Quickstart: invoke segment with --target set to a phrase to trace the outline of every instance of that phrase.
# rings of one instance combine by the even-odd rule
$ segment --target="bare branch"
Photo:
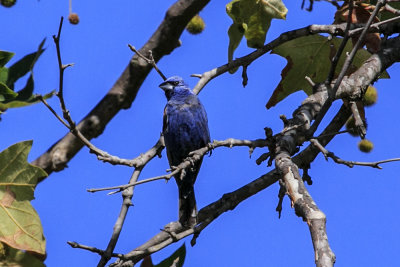
[[[63,125],[69,129],[70,129],[70,128],[69,124],[62,119],[57,113],[47,102],[43,97],[42,95],[38,95],[38,99],[44,104]]]
[[[316,266],[321,267],[333,266],[335,260],[335,256],[330,247],[328,242],[326,228],[326,216],[317,206],[305,187],[301,177],[300,177],[297,166],[293,162],[288,154],[283,151],[276,156],[275,161],[276,167],[282,175],[282,180],[283,180],[289,196],[294,207],[296,215],[302,218],[308,224],[311,235],[312,241],[314,247]]]
[[[391,29],[390,28],[390,26],[399,26],[394,23],[394,22],[398,22],[400,20],[400,16],[398,16],[389,19],[372,24],[368,30],[368,32],[378,32],[387,33],[387,28]],[[358,27],[349,31],[349,35],[352,36],[356,35],[363,31],[364,27],[363,29],[362,25],[358,25]],[[390,10],[394,12],[398,15],[400,15],[400,11],[399,10],[391,9]],[[381,27],[384,26],[386,25],[388,26],[386,27]],[[387,24],[392,24],[390,25]]]
[[[121,191],[127,188],[138,185],[158,180],[165,180],[167,181],[173,177],[173,176],[190,167],[199,160],[206,154],[210,151],[216,148],[221,147],[227,147],[231,148],[237,146],[246,146],[252,149],[259,147],[267,147],[271,142],[265,139],[247,140],[242,140],[230,138],[222,141],[215,140],[211,143],[204,147],[194,151],[190,152],[188,157],[181,163],[177,166],[174,167],[172,172],[168,174],[154,177],[128,184],[116,186],[94,189],[88,189],[87,191],[92,193],[102,191],[119,189]]]
[[[326,159],[329,158],[333,159],[336,163],[345,165],[351,168],[357,165],[358,166],[363,166],[376,168],[378,169],[382,169],[383,168],[379,165],[381,164],[391,162],[400,161],[400,158],[396,158],[378,161],[372,162],[366,162],[350,161],[344,160],[338,157],[332,152],[329,151],[323,146],[315,139],[311,139],[310,142],[322,152]]]
[[[337,65],[346,45],[350,36],[349,37],[349,32],[351,25],[353,9],[353,0],[349,0],[349,12],[346,24],[346,26],[343,39],[333,59],[332,60],[331,66],[326,82],[327,84],[331,84],[332,81],[334,77],[335,72]]]
[[[136,49],[135,47],[129,44],[128,43],[128,47],[134,52],[141,58],[145,60],[149,65],[150,63],[153,67],[161,77],[164,81],[168,78],[161,72],[161,71],[156,64],[156,63],[152,54],[152,52],[153,51],[149,50],[149,58],[146,57],[137,50]]]
[[[310,77],[306,76],[305,77],[306,81],[309,83],[312,88],[313,86],[314,88],[315,84]]]
[[[73,248],[77,248],[87,250],[97,254],[102,255],[106,252],[97,248],[80,244],[76,243],[78,242],[67,241],[68,244]],[[120,257],[124,254],[117,253],[113,253],[112,257]]]

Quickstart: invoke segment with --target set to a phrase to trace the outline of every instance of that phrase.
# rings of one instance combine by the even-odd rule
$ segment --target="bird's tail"
[[[197,223],[197,211],[195,195],[193,186],[187,187],[189,186],[181,186],[179,189],[179,221],[183,226],[188,227],[192,227],[196,225]]]

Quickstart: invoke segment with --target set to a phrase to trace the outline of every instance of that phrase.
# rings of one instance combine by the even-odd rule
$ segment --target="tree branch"
[[[96,253],[100,255],[102,255],[106,252],[97,248],[80,244],[79,244],[75,242],[67,241],[68,244],[73,248],[78,248],[90,251]],[[119,257],[123,256],[122,254],[114,253],[111,255],[114,257]]]
[[[204,147],[194,151],[190,152],[188,157],[182,162],[179,165],[174,167],[172,172],[168,174],[153,177],[132,183],[123,185],[102,188],[94,189],[88,189],[87,191],[92,193],[102,191],[119,189],[121,191],[127,188],[138,185],[158,180],[164,180],[168,181],[170,179],[175,175],[188,168],[192,166],[194,162],[196,162],[201,159],[206,154],[214,149],[218,147],[227,147],[231,148],[235,146],[246,146],[250,148],[250,154],[257,147],[267,147],[270,143],[267,139],[246,140],[242,140],[230,138],[222,141],[215,140],[211,143]]]
[[[398,161],[400,161],[400,158],[395,158],[372,162],[366,162],[350,161],[344,160],[338,157],[332,152],[329,151],[323,146],[315,139],[311,139],[310,142],[317,148],[322,152],[326,159],[330,158],[334,160],[335,163],[342,164],[347,166],[351,168],[355,166],[355,165],[360,166],[365,166],[379,169],[383,169],[380,165],[380,164]]]
[[[296,215],[302,218],[308,224],[311,235],[313,245],[315,254],[315,259],[317,267],[322,267],[333,266],[335,260],[335,256],[330,247],[328,242],[326,228],[326,216],[317,206],[308,192],[300,175],[297,167],[292,160],[289,154],[285,152],[281,152],[276,156],[275,161],[276,167],[280,172],[289,196],[294,207]]]
[[[350,0],[348,6],[349,4],[348,16],[346,24],[346,26],[343,39],[333,59],[332,60],[331,66],[327,79],[327,84],[331,84],[332,80],[333,80],[336,68],[340,58],[348,41],[349,37],[350,39],[349,32],[350,28],[352,19],[353,9],[353,0]]]
[[[168,78],[161,72],[161,71],[156,64],[156,63],[153,56],[152,57],[152,52],[153,51],[149,50],[149,57],[151,58],[148,58],[143,55],[133,46],[129,44],[128,43],[128,47],[141,58],[145,60],[148,64],[151,64],[153,68],[154,68],[164,81]]]

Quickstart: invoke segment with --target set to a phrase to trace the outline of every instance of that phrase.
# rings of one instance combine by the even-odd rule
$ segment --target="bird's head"
[[[172,76],[159,85],[160,88],[163,89],[168,100],[172,97],[175,96],[186,96],[192,93],[190,89],[180,76]]]

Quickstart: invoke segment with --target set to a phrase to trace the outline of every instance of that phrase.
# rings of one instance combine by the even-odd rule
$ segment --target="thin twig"
[[[72,12],[72,0],[69,0],[69,14],[73,13]]]
[[[317,137],[313,137],[313,139],[316,139],[328,136],[329,135],[336,135],[340,134],[349,133],[349,130],[342,130],[344,131],[339,131],[335,133],[331,133],[324,135],[320,135]]]
[[[63,22],[64,17],[61,17],[58,31],[57,36],[53,34],[53,39],[55,43],[56,47],[57,56],[59,72],[59,90],[56,95],[58,96],[63,114],[64,119],[66,119],[69,124],[71,129],[75,127],[75,123],[72,120],[69,115],[69,112],[66,107],[63,95],[63,84],[64,72],[67,67],[72,66],[72,64],[63,65],[61,57],[60,41]]]
[[[69,124],[62,119],[57,113],[48,103],[43,97],[42,95],[38,95],[37,97],[53,114],[63,125],[69,129],[70,129],[70,128]]]
[[[161,71],[157,66],[152,54],[152,52],[153,51],[149,50],[149,54],[150,58],[145,57],[145,56],[138,51],[135,47],[129,44],[128,43],[128,47],[141,58],[145,60],[147,63],[152,65],[153,67],[162,78],[165,81],[167,78]]]
[[[102,255],[106,252],[103,250],[101,250],[97,248],[80,244],[76,242],[68,241],[67,240],[67,244],[68,244],[73,248],[77,248],[87,250],[100,255]],[[114,253],[113,252],[112,257],[118,257],[118,258],[123,256],[123,254],[119,253]]]
[[[327,85],[330,85],[334,77],[335,71],[340,58],[349,39],[350,38],[349,33],[350,25],[351,27],[353,8],[353,0],[349,0],[349,12],[346,24],[346,26],[343,39],[332,61],[331,66],[326,82]]]
[[[397,21],[400,20],[400,16],[397,16],[383,21],[377,22],[371,25],[368,31],[369,32],[375,32],[379,31],[379,27],[383,25],[389,24]],[[364,28],[362,27],[358,27],[360,28],[356,28],[349,31],[349,36],[353,36],[359,34]],[[398,11],[400,15],[400,11],[396,10]]]
[[[191,77],[202,78],[202,75],[200,74],[192,74],[190,75]]]
[[[398,161],[400,161],[400,158],[395,158],[378,161],[372,162],[366,162],[350,161],[344,160],[338,157],[332,152],[329,151],[319,143],[317,139],[311,139],[310,142],[322,152],[326,159],[329,158],[333,159],[335,163],[342,164],[347,166],[351,168],[355,166],[362,166],[375,168],[379,169],[383,169],[380,165],[380,164]]]
[[[313,86],[314,88],[315,84],[309,76],[305,76],[305,80],[306,80],[312,88]]]

